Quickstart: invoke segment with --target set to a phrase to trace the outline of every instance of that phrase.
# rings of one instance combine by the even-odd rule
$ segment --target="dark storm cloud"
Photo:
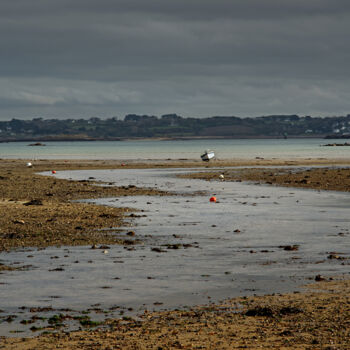
[[[343,14],[350,9],[348,0],[336,0],[332,1],[326,0],[248,0],[218,0],[214,1],[210,0],[178,0],[174,1],[168,0],[84,0],[34,0],[30,1],[24,0],[2,0],[1,11],[6,17],[21,17],[53,16],[72,13],[84,14],[88,13],[108,15],[117,13],[122,14],[127,13],[147,15],[153,16],[158,15],[172,17],[184,17],[192,19],[196,18],[204,19],[229,17],[231,19],[248,19],[275,18],[279,19],[283,17],[322,15]]]
[[[350,109],[348,100],[350,72],[347,66],[350,58],[350,48],[348,44],[350,1],[310,0],[306,1],[268,0],[195,0],[122,1],[60,0],[2,0],[0,4],[0,118],[31,117],[41,111],[49,116],[65,116],[71,112],[83,116],[87,113],[107,116],[131,112],[146,113],[176,112],[186,115],[210,115],[217,114],[256,115],[272,113],[343,113]]]

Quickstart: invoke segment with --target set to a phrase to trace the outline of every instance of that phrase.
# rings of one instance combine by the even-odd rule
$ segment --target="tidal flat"
[[[178,179],[174,175],[192,172],[182,167],[197,167],[195,177],[208,170],[201,164],[127,164],[99,162],[84,163],[44,162],[32,169],[26,169],[21,163],[5,161],[14,167],[3,165],[2,181],[21,179],[23,190],[14,182],[12,194],[8,184],[2,188],[4,209],[9,201],[25,208],[20,217],[9,217],[1,226],[4,250],[1,256],[3,265],[17,270],[2,273],[5,298],[11,290],[23,291],[3,303],[12,307],[13,314],[3,309],[1,327],[9,330],[8,325],[21,324],[17,336],[27,336],[27,329],[34,327],[59,333],[26,340],[4,339],[7,348],[38,348],[47,346],[54,339],[67,348],[93,347],[92,336],[104,348],[143,348],[152,343],[165,348],[234,348],[245,344],[249,347],[259,346],[292,347],[348,342],[349,334],[336,328],[329,332],[315,327],[318,317],[326,317],[323,312],[316,312],[308,334],[303,324],[315,310],[320,310],[318,296],[327,294],[325,309],[333,312],[338,298],[342,299],[342,324],[346,325],[348,314],[347,298],[339,286],[343,285],[346,293],[348,266],[348,221],[346,215],[348,196],[340,192],[284,189],[274,186],[245,183],[244,171],[230,181],[227,167],[240,164],[209,164],[212,182]],[[265,330],[245,333],[236,322],[240,318],[249,320],[251,327],[257,319],[267,325]],[[80,217],[82,212],[69,210],[59,215],[60,203],[85,208],[86,224],[70,221]],[[297,321],[302,334],[288,328],[276,334],[276,328],[269,329],[268,324],[287,323]],[[318,276],[323,292],[301,292],[300,287]],[[52,306],[50,317],[36,315],[37,327],[25,310],[39,311],[35,307]],[[35,288],[21,288],[15,284],[34,280],[42,282],[43,295],[36,295]],[[54,209],[56,225],[46,219],[46,214],[40,216],[40,208],[46,204]],[[28,218],[39,224],[33,232],[38,242],[25,240],[30,223]],[[311,183],[313,169],[306,168],[294,172],[298,177],[294,187],[305,177],[299,178],[303,170]],[[93,328],[83,333],[69,332],[72,326]],[[49,226],[57,228],[49,238],[40,239]],[[346,179],[348,170],[345,166],[334,170]],[[58,328],[46,321],[59,314]],[[208,195],[217,195],[218,203],[209,203]],[[24,213],[34,207],[38,209],[37,216],[29,212],[27,219]],[[76,192],[63,190],[67,184],[76,186]],[[130,331],[135,334],[126,340],[120,336]],[[256,161],[255,165],[275,165],[271,162]],[[62,293],[60,286],[69,286],[70,293]],[[81,324],[82,316],[88,312],[94,312]],[[23,205],[34,200],[42,201],[39,205]],[[68,225],[59,226],[63,217],[67,219]],[[272,294],[289,291],[297,292],[280,295]],[[29,320],[28,325],[15,319]],[[47,170],[46,176],[35,174]],[[225,172],[224,182],[218,176]],[[104,169],[90,172],[89,168]],[[75,343],[79,334],[81,344]],[[219,302],[234,296],[231,301]],[[198,321],[197,327],[187,330]],[[56,168],[57,174],[49,173]],[[83,203],[74,201],[86,199]]]

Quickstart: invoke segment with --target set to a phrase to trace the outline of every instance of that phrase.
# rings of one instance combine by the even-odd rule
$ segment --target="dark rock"
[[[128,240],[124,240],[123,243],[125,245],[133,245],[138,243],[140,241]]]
[[[272,317],[273,315],[273,311],[271,308],[267,307],[257,307],[250,309],[244,314],[247,316],[263,316]]]
[[[174,250],[179,249],[182,247],[182,244],[168,244],[166,245],[168,249],[176,249]]]
[[[117,217],[115,215],[106,213],[103,213],[99,215],[99,217],[104,218],[112,218]]]
[[[288,307],[283,307],[279,310],[279,314],[282,315],[286,315],[302,313],[302,310],[296,307],[286,306]]]
[[[183,244],[184,249],[185,248],[189,248],[193,247],[193,244],[187,243],[188,244]]]
[[[38,142],[30,144],[27,146],[47,146],[45,144]]]
[[[28,202],[22,204],[26,206],[33,205],[43,205],[42,201],[39,199],[34,199]]]
[[[8,233],[10,234],[6,234],[5,237],[5,238],[14,239],[20,239],[24,238],[24,235],[20,233]]]
[[[288,336],[292,335],[292,332],[290,330],[287,330],[283,331],[279,334],[282,336]]]
[[[321,281],[325,281],[326,279],[326,278],[322,276],[319,274],[315,276],[315,281],[320,282]]]
[[[279,309],[275,309],[275,310],[269,307],[258,307],[260,306],[253,308],[248,310],[245,314],[247,316],[262,316],[271,317],[275,315],[278,316],[283,316],[287,315],[298,314],[303,312],[302,310],[296,307],[291,306],[283,307]]]
[[[155,247],[150,249],[152,250],[151,251],[162,253],[167,251],[160,249],[162,248]]]
[[[129,215],[129,217],[136,218],[146,217],[146,215],[138,215],[133,213]]]
[[[299,245],[281,245],[283,246],[279,246],[279,248],[283,248],[286,251],[297,251],[299,249]]]
[[[337,255],[336,253],[332,253],[326,258],[331,259],[344,260],[347,258]]]

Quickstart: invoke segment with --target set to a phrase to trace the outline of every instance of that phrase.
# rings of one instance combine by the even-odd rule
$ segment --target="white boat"
[[[214,151],[208,150],[207,149],[204,153],[204,154],[201,155],[201,159],[204,161],[208,161],[213,158],[215,157],[215,155]]]

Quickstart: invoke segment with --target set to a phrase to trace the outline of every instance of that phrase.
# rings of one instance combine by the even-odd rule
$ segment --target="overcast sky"
[[[129,113],[160,115],[170,113],[191,117],[204,117],[216,115],[257,116],[270,114],[329,115],[343,115],[350,112],[350,0],[94,0],[0,0],[0,120],[30,119],[34,117],[57,118],[123,117]]]

